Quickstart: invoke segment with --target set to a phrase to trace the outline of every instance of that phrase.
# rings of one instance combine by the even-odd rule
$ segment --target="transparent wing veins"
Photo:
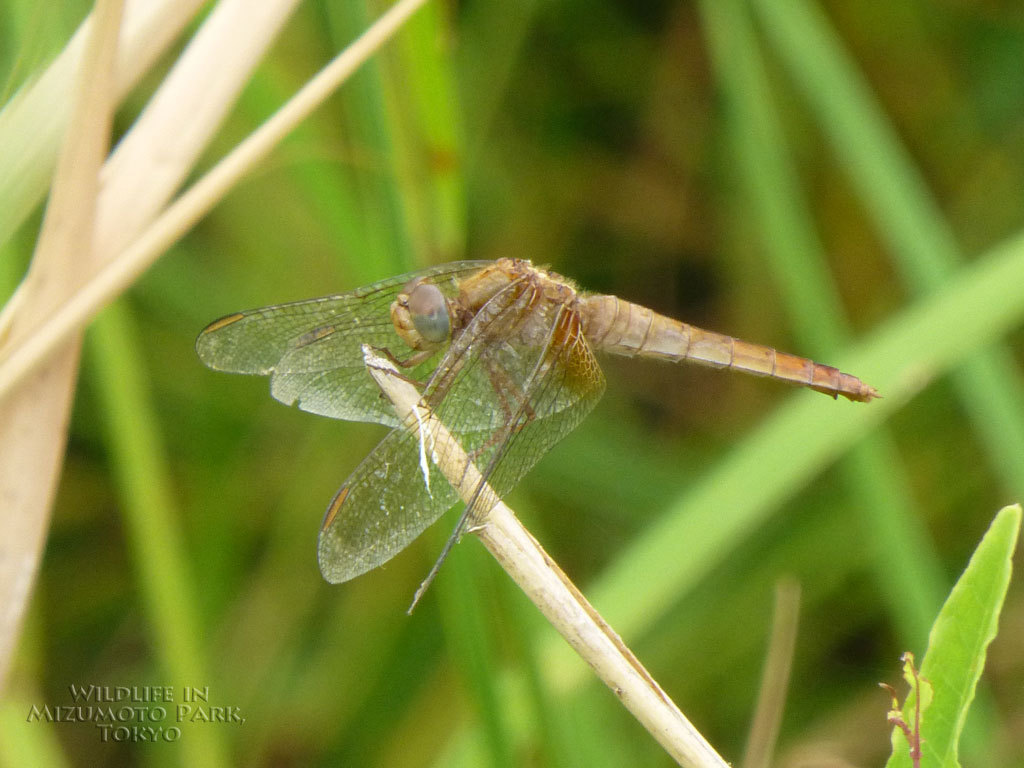
[[[449,349],[423,392],[423,400],[479,467],[483,467],[483,481],[475,488],[463,520],[467,521],[507,492],[548,450],[578,424],[603,393],[603,378],[580,331],[578,315],[563,306],[553,307],[544,342],[537,347],[496,342],[510,337],[530,308],[531,295],[515,283],[492,298]],[[458,495],[436,465],[445,466],[446,456],[432,456],[427,470],[420,463],[421,440],[416,433],[400,427],[389,434],[352,475],[331,505],[320,538],[320,567],[329,581],[345,581],[390,559],[458,500]],[[480,408],[502,411],[501,394],[495,394],[486,369],[493,367],[503,370],[520,395],[513,411],[481,428]],[[496,494],[484,493],[489,478]],[[457,538],[465,524],[461,520],[452,539]]]
[[[428,278],[450,297],[457,293],[459,281],[489,262],[465,261],[426,269],[393,278],[344,294],[250,310],[229,315],[210,324],[197,338],[196,350],[203,363],[216,370],[271,376],[271,395],[282,402],[313,413],[347,420],[376,422],[394,426],[397,422],[388,402],[382,400],[363,363],[360,345],[366,343],[401,354],[406,348],[392,326],[389,306],[408,281],[418,277]]]

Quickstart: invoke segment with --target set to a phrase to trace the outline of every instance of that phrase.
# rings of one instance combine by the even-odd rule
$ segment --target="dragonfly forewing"
[[[438,266],[385,280],[351,292],[319,299],[289,303],[231,314],[210,324],[199,336],[195,345],[200,359],[210,368],[228,372],[271,376],[271,394],[281,402],[314,413],[340,419],[396,425],[394,414],[365,370],[361,349],[364,343],[403,355],[406,349],[390,321],[389,306],[409,281],[417,278],[430,279],[447,297],[457,295],[460,279],[479,270],[489,262],[467,261]]]
[[[499,497],[510,491],[549,449],[577,426],[603,393],[604,379],[582,335],[578,316],[563,306],[548,306],[529,316],[529,322],[548,323],[548,332],[540,345],[519,338],[532,296],[514,287],[495,297],[454,341],[422,394],[430,417],[393,430],[350,477],[328,509],[319,541],[319,562],[324,577],[333,582],[348,580],[392,558],[459,499],[449,480],[461,486],[463,477],[447,478],[437,467],[460,467],[464,477],[466,466],[443,454],[447,447],[431,435],[429,419],[436,419],[458,442],[457,451],[469,457],[480,476],[479,487],[485,483],[497,496],[469,494],[475,505],[467,513],[484,514]]]

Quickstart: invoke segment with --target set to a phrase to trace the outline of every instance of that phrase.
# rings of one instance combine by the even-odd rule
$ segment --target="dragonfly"
[[[351,474],[329,504],[318,536],[318,562],[323,577],[332,584],[348,581],[390,560],[460,500],[436,460],[425,461],[424,437],[402,423],[367,371],[362,348],[368,344],[404,371],[403,376],[416,385],[423,405],[454,437],[479,470],[480,487],[470,498],[433,574],[450,547],[474,520],[481,520],[553,446],[579,425],[602,395],[606,384],[594,352],[693,363],[769,377],[855,402],[868,402],[880,395],[857,377],[811,360],[689,325],[617,297],[585,292],[565,277],[525,260],[505,258],[494,261],[462,261],[427,268],[341,294],[233,313],[215,321],[201,332],[195,345],[201,362],[218,371],[269,376],[271,395],[280,402],[331,418],[382,424],[393,428]]]

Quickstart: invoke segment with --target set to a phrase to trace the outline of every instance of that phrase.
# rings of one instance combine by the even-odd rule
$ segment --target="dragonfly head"
[[[452,324],[449,303],[438,287],[419,278],[408,284],[391,305],[391,319],[397,333],[413,350],[425,350],[435,348],[448,340],[451,336]]]

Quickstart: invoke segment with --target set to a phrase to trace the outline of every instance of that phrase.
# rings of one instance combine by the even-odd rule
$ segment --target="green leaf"
[[[930,634],[928,649],[921,667],[921,677],[930,682],[933,699],[922,716],[921,729],[923,739],[921,766],[959,767],[957,755],[960,736],[984,665],[987,647],[996,635],[999,614],[1007,591],[1011,572],[1011,560],[1019,533],[1022,513],[1020,505],[1004,507],[998,514],[940,612]],[[911,765],[907,741],[897,728],[893,738],[894,752],[886,768],[900,768]],[[912,693],[904,707],[904,720],[913,723],[914,697]]]

